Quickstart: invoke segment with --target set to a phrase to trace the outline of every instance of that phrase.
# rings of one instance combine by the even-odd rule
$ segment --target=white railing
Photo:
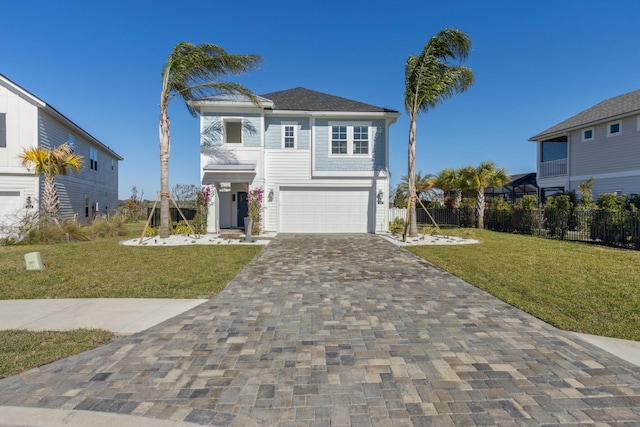
[[[540,178],[546,178],[560,176],[567,176],[567,158],[561,159],[540,163],[539,168]]]

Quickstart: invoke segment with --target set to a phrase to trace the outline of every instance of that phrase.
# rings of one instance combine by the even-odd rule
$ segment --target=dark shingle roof
[[[537,141],[556,133],[585,126],[612,118],[635,113],[640,112],[640,90],[636,90],[628,93],[611,98],[601,102],[590,108],[581,112],[558,124],[530,138],[529,141]]]
[[[279,110],[314,111],[355,112],[384,112],[397,113],[397,111],[368,104],[336,96],[307,89],[300,87],[261,95],[261,96],[274,102],[274,109]]]

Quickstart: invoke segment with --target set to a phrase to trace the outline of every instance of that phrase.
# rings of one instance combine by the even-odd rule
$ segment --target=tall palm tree
[[[46,149],[39,147],[33,147],[29,149],[24,149],[19,157],[23,165],[28,167],[33,165],[35,173],[44,177],[44,189],[42,197],[42,210],[44,214],[44,219],[58,223],[57,216],[59,208],[59,201],[54,179],[57,175],[65,175],[69,172],[78,172],[83,164],[82,157],[74,153],[67,141],[65,143],[57,147],[50,149]]]
[[[161,180],[161,201],[160,205],[161,217],[160,237],[165,238],[170,236],[169,223],[170,219],[169,208],[170,193],[169,188],[168,168],[170,151],[170,123],[168,115],[168,106],[170,101],[177,96],[183,99],[188,110],[192,116],[197,117],[195,109],[190,106],[187,101],[198,98],[218,94],[239,94],[249,98],[255,105],[260,105],[258,98],[253,92],[241,84],[224,80],[227,76],[240,74],[258,67],[262,57],[255,55],[248,55],[230,54],[220,47],[213,44],[203,44],[197,45],[187,42],[181,42],[174,47],[165,64],[162,71],[162,88],[160,96],[160,114],[159,129]]]
[[[476,189],[476,202],[477,228],[482,229],[484,225],[485,195],[485,188],[490,188],[495,189],[503,186],[511,179],[505,168],[498,168],[494,162],[489,161],[485,161],[476,167],[468,167],[463,169],[463,173],[471,184],[471,188]]]
[[[425,112],[457,93],[463,92],[473,84],[473,74],[470,69],[458,64],[451,64],[449,60],[460,62],[466,60],[471,49],[471,40],[465,33],[454,29],[445,29],[430,38],[420,55],[409,57],[406,62],[405,73],[405,93],[404,98],[405,108],[410,118],[408,165],[410,210],[410,219],[409,236],[414,236],[418,234],[415,210],[416,189],[415,185],[416,133],[416,125],[417,117],[420,112]]]

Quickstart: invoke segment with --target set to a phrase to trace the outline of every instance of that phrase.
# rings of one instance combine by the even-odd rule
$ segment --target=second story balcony
[[[567,158],[562,158],[564,159],[559,159],[540,163],[538,173],[539,171],[539,178],[548,178],[562,176],[567,176]]]

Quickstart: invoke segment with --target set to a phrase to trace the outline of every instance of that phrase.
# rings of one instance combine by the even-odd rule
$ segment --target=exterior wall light
[[[382,190],[379,190],[377,194],[377,203],[379,204],[383,204],[384,202],[383,200],[384,194]]]
[[[268,200],[269,202],[273,202],[274,196],[274,190],[272,189],[270,189],[268,195]]]

